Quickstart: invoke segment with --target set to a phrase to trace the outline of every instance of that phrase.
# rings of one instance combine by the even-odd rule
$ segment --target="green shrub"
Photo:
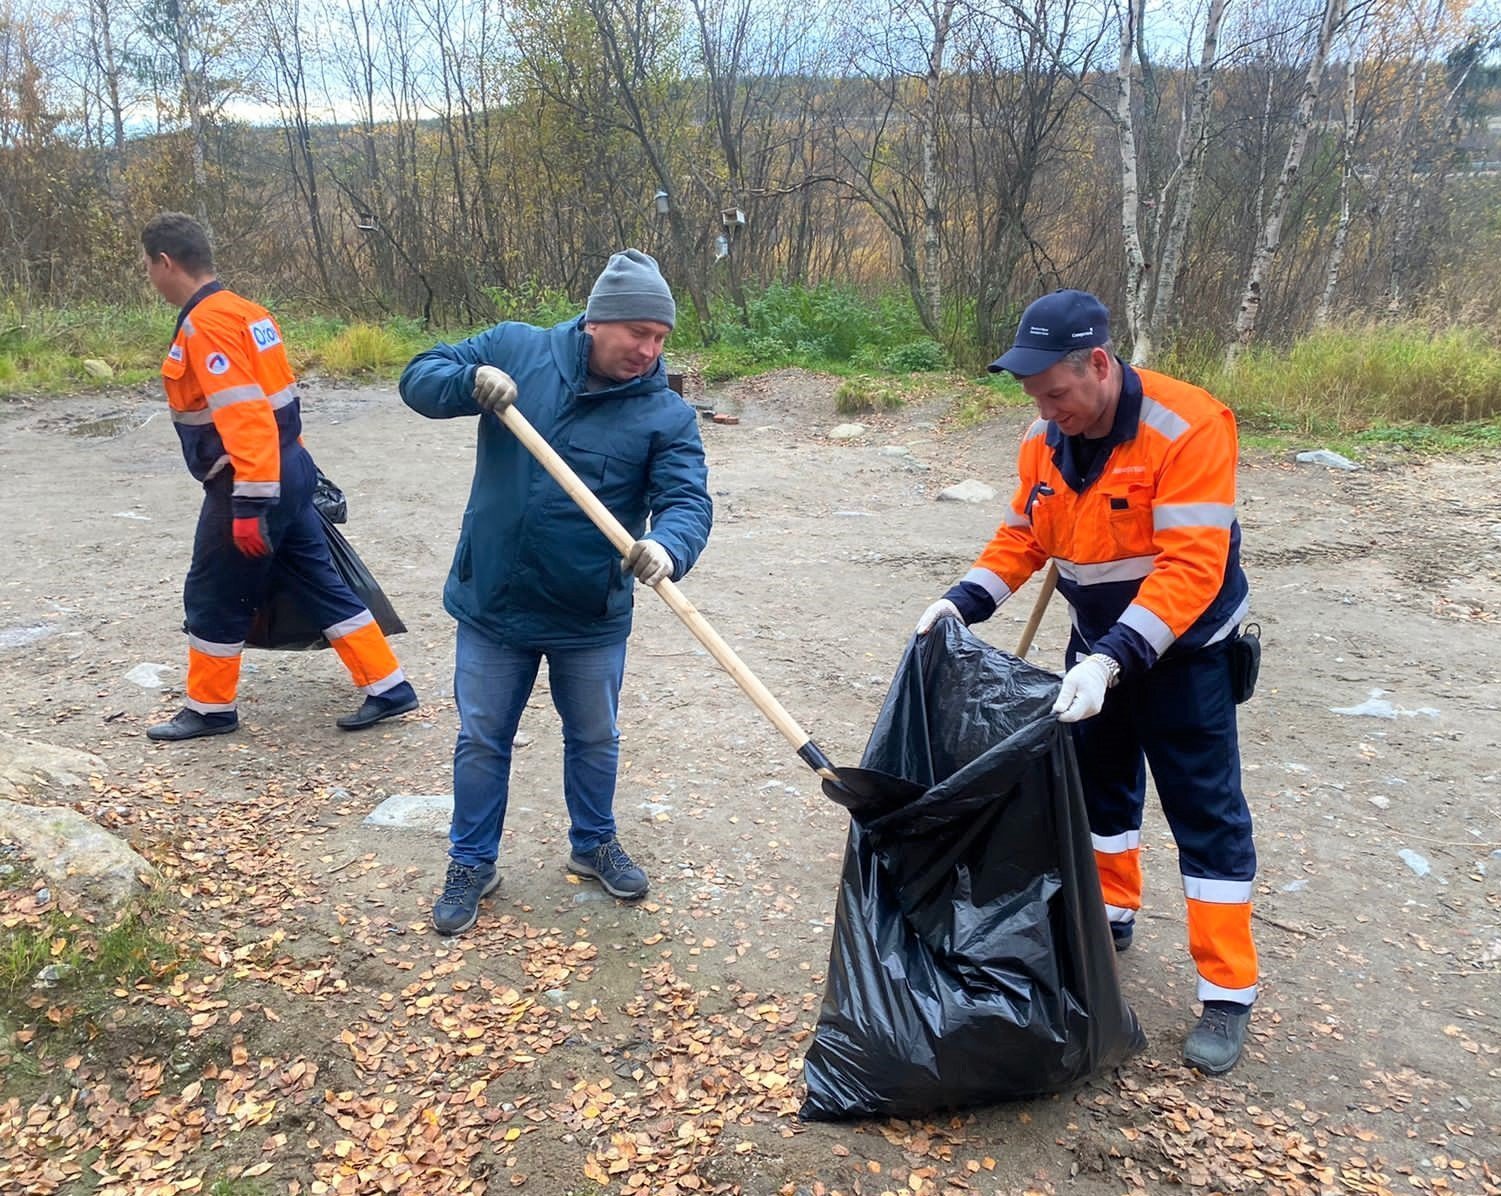
[[[828,283],[812,287],[775,283],[747,298],[745,321],[722,319],[724,343],[752,348],[758,360],[811,365],[846,363],[863,353],[868,368],[876,363],[868,354],[874,349],[887,350],[917,341],[924,335],[908,300],[896,294],[865,296],[851,287]]]
[[[484,288],[495,308],[497,321],[518,321],[549,327],[580,314],[585,305],[573,299],[562,289],[546,287],[528,280],[515,288],[493,287]]]
[[[882,365],[886,371],[892,374],[941,371],[948,368],[947,354],[939,343],[929,338],[924,338],[896,347],[883,356]]]

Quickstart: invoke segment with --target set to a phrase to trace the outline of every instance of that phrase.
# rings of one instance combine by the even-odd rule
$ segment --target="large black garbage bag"
[[[322,649],[330,646],[315,620],[309,619],[306,605],[300,601],[300,587],[278,564],[274,566],[269,600],[256,614],[245,642],[248,647],[288,651]],[[407,629],[381,588],[353,548],[321,508],[317,508],[335,569],[358,598],[370,609],[382,631],[388,636],[404,633]]]
[[[803,1065],[808,1094],[800,1114],[808,1120],[880,1115],[903,1116],[1055,1092],[1124,1060],[1146,1045],[1136,1017],[1121,996],[1070,735],[1051,713],[1059,678],[985,644],[952,618],[909,645],[862,759],[862,768],[889,775],[888,792],[826,788],[851,814],[825,995],[815,1035]]]

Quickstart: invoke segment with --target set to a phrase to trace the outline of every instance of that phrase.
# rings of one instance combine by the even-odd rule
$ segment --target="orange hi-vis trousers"
[[[1250,1004],[1255,1001],[1259,968],[1251,931],[1251,900],[1256,864],[1251,819],[1241,785],[1235,708],[1230,695],[1228,645],[1223,642],[1176,656],[1168,654],[1146,673],[1125,679],[1109,692],[1101,714],[1072,726],[1106,913],[1113,923],[1132,923],[1142,904],[1141,832],[1148,765],[1176,843],[1187,911],[1189,949],[1198,974],[1198,999]],[[1081,645],[1070,644],[1069,664],[1077,659]]]
[[[315,470],[305,451],[293,445],[282,461],[283,494],[266,518],[273,555],[259,558],[243,556],[232,544],[231,483],[226,474],[207,483],[184,593],[189,649],[186,706],[202,713],[230,712],[235,708],[241,653],[255,612],[274,589],[290,593],[319,624],[357,686],[367,694],[380,695],[406,682],[405,675],[375,619],[334,568],[323,529],[310,500]]]

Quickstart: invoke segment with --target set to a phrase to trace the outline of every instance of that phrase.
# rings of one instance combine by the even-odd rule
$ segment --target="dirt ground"
[[[188,961],[167,986],[141,985],[99,1038],[0,1108],[0,1190],[233,1191],[640,1193],[997,1193],[1501,1191],[1501,459],[1378,461],[1349,474],[1250,451],[1241,470],[1240,519],[1265,657],[1259,694],[1241,710],[1245,774],[1260,855],[1255,925],[1264,973],[1247,1058],[1220,1081],[1184,1070],[1179,1050],[1196,1010],[1173,850],[1159,810],[1144,827],[1147,909],[1120,976],[1150,1043],[1130,1064],[1059,1097],[912,1122],[800,1124],[800,1064],[821,998],[846,820],[784,743],[660,602],[641,594],[622,704],[621,837],[653,880],[647,902],[620,906],[567,875],[557,721],[541,683],[524,719],[497,890],[468,937],[444,941],[425,926],[446,860],[443,835],[366,827],[363,817],[386,795],[450,790],[452,625],[439,600],[471,474],[473,424],[422,421],[387,387],[309,386],[306,443],[350,497],[346,532],[411,628],[393,643],[425,702],[420,713],[357,736],[332,727],[357,701],[332,653],[248,655],[239,734],[175,747],[148,744],[143,729],[177,707],[185,653],[179,600],[197,503],[168,420],[153,393],[0,406],[0,725],[11,733],[98,753],[109,767],[78,807],[125,835],[171,879],[171,921]],[[1026,411],[959,429],[943,397],[865,420],[866,436],[834,442],[833,380],[787,371],[692,396],[742,416],[738,426],[703,425],[717,515],[708,551],[682,588],[835,761],[855,763],[916,616],[966,568],[997,523]],[[978,633],[1009,650],[1032,604],[1030,587]],[[938,490],[970,476],[998,488],[995,504],[938,503]],[[1068,621],[1055,603],[1030,657],[1057,666]],[[169,665],[161,691],[125,679],[140,663]],[[1344,712],[1377,697],[1390,717]]]

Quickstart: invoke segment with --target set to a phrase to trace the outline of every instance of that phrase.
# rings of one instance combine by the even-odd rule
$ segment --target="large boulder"
[[[68,806],[37,806],[0,799],[0,835],[17,842],[53,886],[74,896],[94,910],[111,912],[160,878],[153,867],[121,839]]]
[[[38,789],[85,786],[90,775],[102,774],[107,767],[100,758],[89,753],[32,740],[0,736],[0,798],[22,800]]]

